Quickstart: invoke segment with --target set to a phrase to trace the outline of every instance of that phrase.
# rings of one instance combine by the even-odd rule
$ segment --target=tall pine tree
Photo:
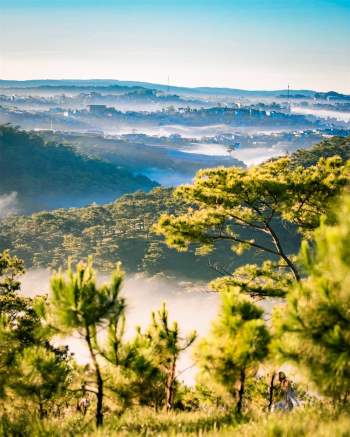
[[[124,299],[119,295],[124,275],[119,266],[112,274],[110,283],[98,287],[96,281],[96,275],[92,265],[92,261],[90,258],[87,263],[79,262],[74,272],[70,265],[66,275],[60,272],[53,275],[51,282],[52,295],[49,302],[49,313],[53,326],[61,333],[66,335],[77,333],[86,342],[91,358],[95,373],[97,392],[96,425],[101,426],[103,422],[103,408],[104,384],[102,370],[98,358],[99,351],[97,333],[99,329],[107,327],[110,321],[122,317],[125,306]]]
[[[217,320],[213,323],[211,331],[208,337],[203,339],[198,346],[196,354],[201,371],[208,374],[225,387],[232,396],[237,399],[236,410],[239,415],[242,411],[245,393],[248,379],[256,374],[260,362],[267,356],[270,337],[263,318],[263,310],[258,307],[248,295],[244,296],[237,287],[221,294],[222,303]]]
[[[336,224],[331,225],[323,223],[315,233],[314,244],[303,242],[300,259],[307,275],[304,280],[294,286],[289,293],[287,303],[285,307],[275,312],[274,321],[276,332],[279,336],[275,343],[276,348],[282,359],[287,359],[300,366],[305,370],[315,385],[318,391],[334,400],[346,400],[350,392],[350,242],[350,196],[343,199],[336,214]]]

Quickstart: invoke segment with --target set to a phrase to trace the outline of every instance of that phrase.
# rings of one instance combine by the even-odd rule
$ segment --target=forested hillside
[[[0,172],[1,176],[0,195],[16,192],[18,196],[19,208],[23,213],[61,207],[82,206],[93,202],[104,203],[112,200],[125,193],[142,189],[146,191],[158,185],[144,176],[135,176],[130,172],[117,167],[113,164],[94,159],[89,159],[76,153],[72,148],[51,142],[46,142],[37,134],[24,132],[9,126],[0,126]]]
[[[172,190],[157,188],[149,193],[139,192],[122,197],[113,203],[101,206],[92,206],[76,209],[61,209],[49,212],[41,212],[28,216],[12,216],[0,222],[0,249],[7,248],[24,260],[26,267],[58,267],[65,264],[69,255],[75,261],[93,254],[97,268],[106,271],[112,269],[118,260],[122,261],[124,267],[128,272],[145,271],[154,274],[162,272],[166,274],[177,274],[181,276],[205,280],[214,277],[216,272],[208,268],[208,257],[196,257],[193,249],[188,253],[180,254],[166,246],[162,240],[152,231],[152,227],[162,213],[171,213],[182,209],[183,205],[175,202],[172,196]],[[229,251],[228,245],[222,253],[217,253],[221,260]]]
[[[315,145],[309,149],[303,149],[299,150],[292,155],[292,159],[295,164],[298,165],[308,166],[313,165],[322,157],[327,158],[336,155],[340,156],[344,162],[350,158],[350,137],[340,137],[336,136],[326,140],[320,143]]]
[[[77,209],[63,209],[26,216],[10,217],[0,222],[0,250],[7,248],[25,261],[27,267],[57,267],[63,265],[70,255],[76,260],[83,258],[90,254],[94,256],[96,265],[101,270],[110,270],[117,260],[121,260],[126,270],[130,272],[143,271],[153,274],[162,272],[170,275],[174,274],[189,278],[206,280],[215,277],[218,273],[213,266],[218,263],[230,271],[239,265],[258,261],[250,251],[238,257],[232,257],[230,243],[220,243],[212,254],[200,257],[195,255],[195,249],[193,245],[188,253],[179,253],[165,245],[161,237],[155,234],[152,229],[161,214],[179,212],[185,208],[184,204],[173,198],[172,190],[158,188],[148,193],[140,192],[124,196],[113,203],[101,206],[93,206]],[[340,155],[345,159],[350,156],[349,149],[349,139],[333,138],[317,145],[309,150],[298,152],[292,156],[292,163],[311,165],[318,156]],[[280,233],[286,237],[288,252],[296,252],[299,244],[299,238],[291,228],[280,225]],[[253,230],[243,228],[240,232],[251,238],[255,235]]]

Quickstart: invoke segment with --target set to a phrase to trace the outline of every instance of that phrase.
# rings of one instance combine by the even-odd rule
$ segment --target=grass
[[[325,408],[301,408],[289,413],[280,413],[272,414],[239,426],[233,432],[220,434],[224,436],[235,435],[242,437],[251,437],[255,436],[264,437],[350,437],[350,415],[346,413],[337,413]]]
[[[77,437],[94,436],[98,437],[113,436],[129,437],[138,436],[146,437],[155,436],[159,437],[172,436],[205,436],[212,437],[216,436],[263,437],[350,437],[350,415],[346,412],[337,412],[328,407],[318,407],[300,408],[290,413],[277,413],[268,415],[262,412],[257,415],[239,420],[233,416],[219,411],[210,411],[158,413],[146,408],[134,408],[127,411],[120,417],[110,414],[106,414],[104,427],[96,431],[92,411],[85,417],[75,413],[63,418],[52,418],[41,421],[32,417],[26,412],[12,421],[5,417],[1,419],[0,435],[4,436],[57,437]]]
[[[205,412],[182,412],[158,413],[145,408],[136,408],[125,412],[121,417],[105,415],[104,427],[100,430],[96,430],[94,416],[89,414],[84,419],[79,413],[63,418],[52,418],[41,421],[37,419],[24,416],[18,417],[14,420],[2,419],[2,435],[20,435],[33,437],[83,436],[150,436],[205,435],[211,432],[217,432],[234,425],[236,421],[232,415],[216,412],[211,413]]]

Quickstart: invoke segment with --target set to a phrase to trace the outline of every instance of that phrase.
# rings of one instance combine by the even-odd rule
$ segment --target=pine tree
[[[165,259],[164,252],[163,243],[159,241],[151,241],[148,245],[141,263],[140,270],[149,274],[154,275],[162,271],[162,263]]]
[[[42,346],[32,346],[24,349],[16,358],[16,374],[12,379],[11,388],[22,397],[33,400],[37,403],[39,411],[39,416],[42,420],[47,413],[46,407],[51,400],[65,392],[69,381],[68,377],[70,373],[69,363],[65,359],[61,359],[56,353]]]
[[[218,319],[213,323],[211,331],[208,337],[203,339],[198,346],[195,354],[202,372],[211,376],[219,383],[226,387],[229,393],[237,399],[236,410],[239,415],[242,411],[247,381],[247,379],[256,374],[259,365],[267,355],[270,337],[263,318],[263,310],[256,305],[249,296],[242,294],[238,288],[234,288],[221,294],[222,301]]]
[[[120,377],[120,382],[115,391],[123,394],[123,401],[129,404],[137,402],[138,404],[153,407],[157,412],[164,403],[164,389],[166,377],[157,360],[154,359],[153,349],[150,345],[150,340],[142,333],[139,327],[135,337],[128,342],[124,342],[121,347],[118,347]]]
[[[247,169],[221,167],[199,171],[192,185],[186,185],[178,188],[175,192],[177,198],[191,205],[187,212],[176,215],[167,214],[161,215],[155,231],[164,236],[168,245],[180,251],[187,251],[191,244],[199,244],[200,250],[196,253],[205,254],[212,251],[217,242],[230,242],[233,252],[239,255],[248,250],[261,254],[273,261],[273,267],[252,265],[231,273],[218,268],[219,273],[224,273],[231,286],[237,285],[251,294],[265,296],[272,292],[273,295],[285,295],[287,287],[291,280],[300,280],[301,274],[290,249],[285,227],[295,230],[304,235],[309,235],[319,224],[321,214],[327,212],[333,200],[349,182],[350,165],[337,156],[327,159],[321,158],[316,164],[306,168],[297,165],[288,157],[270,161],[255,167]]]
[[[14,375],[14,371],[16,366],[15,360],[17,352],[21,349],[21,345],[13,331],[13,324],[5,313],[0,316],[0,399],[6,397],[6,389],[10,384]]]
[[[112,274],[110,283],[100,286],[96,285],[96,275],[92,266],[92,262],[90,258],[87,263],[81,262],[77,264],[75,273],[69,265],[66,275],[60,272],[53,275],[51,282],[52,295],[49,302],[49,313],[53,326],[61,333],[67,335],[77,332],[85,341],[89,350],[95,373],[97,390],[96,425],[101,426],[103,422],[103,408],[104,384],[101,367],[98,358],[98,344],[97,333],[98,329],[106,327],[111,320],[116,321],[123,314],[125,307],[124,299],[119,295],[124,275],[119,265]]]
[[[350,242],[350,197],[346,196],[339,206],[336,216],[336,224],[331,225],[323,223],[315,233],[313,244],[303,242],[300,258],[307,276],[304,280],[294,286],[289,293],[286,306],[275,313],[274,318],[274,326],[279,339],[275,341],[276,349],[281,358],[295,363],[303,368],[321,393],[332,398],[334,401],[347,399],[350,392]]]
[[[178,324],[174,322],[171,327],[169,320],[169,314],[164,303],[162,307],[158,312],[152,312],[152,320],[150,325],[143,335],[140,331],[141,349],[144,350],[145,355],[152,358],[151,361],[153,366],[158,369],[164,380],[164,409],[167,411],[172,408],[174,399],[176,378],[176,368],[178,359],[181,353],[191,346],[196,337],[196,332],[192,332],[184,338],[181,337]]]
[[[0,253],[0,315],[12,331],[12,336],[19,341],[18,346],[22,348],[36,342],[35,330],[40,326],[40,321],[34,309],[35,300],[19,295],[20,285],[19,277],[25,273],[23,261],[14,256],[11,256],[8,250]]]

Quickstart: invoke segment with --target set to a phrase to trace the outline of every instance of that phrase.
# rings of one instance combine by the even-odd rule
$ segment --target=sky
[[[332,90],[350,93],[350,0],[128,0],[0,0],[0,79],[112,79],[167,83],[178,86],[204,86],[252,89],[285,89],[289,83],[292,89]]]

